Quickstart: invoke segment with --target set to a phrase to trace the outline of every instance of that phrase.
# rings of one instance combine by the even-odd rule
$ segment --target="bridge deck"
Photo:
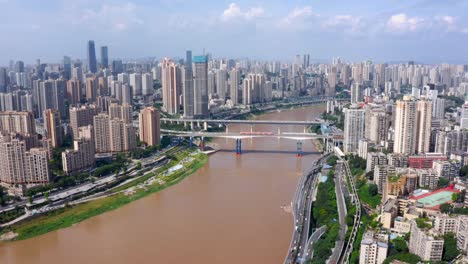
[[[247,133],[228,133],[218,132],[220,133],[212,132],[195,132],[191,131],[187,132],[171,130],[166,130],[162,129],[161,131],[163,134],[176,136],[179,137],[205,137],[228,138],[276,138],[293,139],[300,140],[315,139],[319,139],[332,138],[328,135],[320,135],[312,133],[292,133],[266,134],[268,133],[263,134],[251,133],[253,134]]]
[[[226,120],[218,119],[220,120],[212,119],[185,119],[165,118],[161,118],[161,122],[190,122],[199,123],[220,124],[248,124],[252,125],[259,124],[284,125],[300,125],[304,126],[315,125],[320,125],[328,122],[314,121],[303,121],[269,120]]]

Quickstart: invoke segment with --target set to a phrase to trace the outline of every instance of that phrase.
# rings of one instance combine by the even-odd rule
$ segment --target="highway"
[[[319,172],[322,164],[328,154],[322,156],[316,161],[311,169],[304,173],[297,187],[294,199],[292,203],[294,221],[295,225],[289,249],[285,261],[286,264],[303,263],[311,252],[307,249],[311,248],[314,241],[319,238],[320,230],[311,240],[309,236],[310,230],[309,231],[312,212],[312,204],[317,184]]]
[[[85,192],[102,185],[115,181],[120,174],[110,174],[112,175],[104,176],[99,178],[94,182],[89,181],[69,188],[54,191],[50,191],[49,198],[51,202],[62,200],[73,195],[79,194]],[[158,163],[165,159],[165,154],[166,152],[174,150],[174,147],[170,147],[165,149],[160,152],[156,153],[149,157],[141,160],[142,164],[142,171],[147,167]],[[25,198],[20,201],[14,203],[0,208],[0,213],[6,211],[12,210],[16,207],[23,207],[29,204],[29,200]],[[136,162],[137,160],[133,160],[130,165],[127,169],[125,173],[130,172],[130,175],[135,175],[140,171],[133,171],[136,167]],[[34,199],[32,203],[34,205],[39,205],[45,203],[46,199],[42,196],[41,196]]]
[[[335,190],[337,202],[337,207],[338,211],[340,228],[339,231],[338,239],[333,250],[328,263],[332,264],[336,264],[340,261],[345,244],[345,238],[347,230],[346,216],[347,214],[346,201],[345,203],[343,188],[347,189],[346,185],[343,184],[343,180],[346,182],[343,178],[347,175],[345,174],[344,167],[343,163],[339,161],[336,166],[335,173]]]

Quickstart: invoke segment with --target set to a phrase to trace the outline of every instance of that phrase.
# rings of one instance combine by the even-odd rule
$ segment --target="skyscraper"
[[[186,50],[186,57],[184,71],[184,75],[183,80],[184,78],[183,93],[183,99],[184,117],[187,118],[193,118],[194,116],[194,87],[193,80],[192,57],[192,51],[188,50],[187,52]]]
[[[411,154],[415,154],[416,152],[417,123],[417,113],[416,109],[417,105],[415,100],[408,96],[404,96],[403,100],[398,100],[396,104],[395,122],[394,126],[395,130],[394,147],[394,153]]]
[[[157,146],[160,142],[160,114],[156,108],[150,107],[142,109],[139,115],[139,135],[140,141],[150,146]]]
[[[109,117],[107,114],[101,113],[94,117],[94,119],[93,124],[94,128],[95,150],[97,153],[110,152],[111,147],[110,149],[109,126]]]
[[[365,113],[363,109],[359,109],[355,106],[352,106],[348,109],[344,109],[345,118],[344,123],[344,153],[356,153],[358,149],[358,144],[360,139],[364,138],[365,126]]]
[[[219,99],[225,99],[227,94],[227,74],[226,70],[222,69],[221,69],[216,72],[216,83],[217,93],[219,97]]]
[[[9,78],[7,73],[7,69],[2,67],[1,69],[0,67],[0,93],[3,93],[7,91],[7,87],[9,83]]]
[[[132,92],[133,96],[137,96],[142,94],[142,77],[140,73],[134,73],[130,74],[130,85],[132,89]]]
[[[173,62],[166,57],[162,63],[162,89],[163,105],[166,110],[168,114],[175,114],[179,113],[179,107],[180,109],[179,100],[180,95],[178,91],[181,89],[177,86],[181,84],[180,68]]]
[[[359,83],[353,83],[351,86],[351,103],[354,104],[359,103],[357,102],[362,102],[364,98],[363,93],[363,88],[361,84]]]
[[[237,69],[232,69],[230,73],[230,80],[229,78],[230,85],[230,98],[234,105],[237,105],[239,102],[239,89],[240,75],[240,71]]]
[[[150,73],[146,73],[142,74],[142,95],[146,96],[147,95],[152,95],[153,93],[153,81],[152,74]]]
[[[50,179],[49,175],[48,160],[47,156],[48,156],[47,150],[43,149],[34,148],[29,151],[26,151],[26,145],[24,141],[20,141],[16,139],[4,139],[4,141],[0,143],[0,182],[13,185],[38,184],[43,184],[48,183]]]
[[[68,81],[67,82],[67,93],[66,98],[69,104],[69,105],[78,104],[80,101],[82,96],[81,93],[81,84],[79,80],[77,79],[72,79]]]
[[[207,56],[195,56],[193,60],[194,64],[194,115],[198,117],[205,117],[209,115],[208,108],[208,61]]]
[[[43,115],[44,119],[44,126],[45,134],[46,138],[50,139],[53,147],[56,148],[60,147],[62,144],[63,139],[62,135],[62,131],[60,113],[58,110],[52,109],[49,109],[45,110]]]
[[[432,115],[432,101],[424,100],[419,100],[417,103],[417,116],[418,120],[417,127],[416,150],[417,153],[425,153],[429,152],[430,138],[431,131]]]
[[[101,46],[101,67],[104,68],[108,68],[109,64],[108,55],[108,47],[106,46]]]
[[[124,104],[120,105],[116,103],[111,103],[109,107],[109,115],[110,119],[116,118],[124,120],[127,124],[131,124],[132,122],[132,113],[133,109],[131,105],[127,104]]]
[[[93,117],[97,115],[99,113],[99,109],[94,105],[90,104],[92,105],[83,105],[79,107],[71,107],[69,111],[70,113],[70,126],[72,127],[73,135],[75,139],[78,138],[79,132],[79,127],[91,125],[93,124]]]
[[[97,96],[98,84],[96,77],[92,76],[94,77],[88,77],[86,80],[86,90],[85,88],[86,94],[86,98],[89,103],[95,102]]]
[[[71,58],[67,56],[64,56],[63,59],[63,75],[62,73],[63,78],[64,78],[68,80],[71,78],[72,67],[71,62]]]
[[[95,44],[93,40],[89,40],[87,46],[87,54],[88,70],[89,72],[96,73],[97,71],[97,65],[95,49]]]

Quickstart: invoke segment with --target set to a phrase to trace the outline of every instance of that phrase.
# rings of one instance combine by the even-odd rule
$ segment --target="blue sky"
[[[112,0],[0,0],[0,30],[2,37],[0,44],[0,64],[6,64],[10,59],[23,60],[30,63],[39,58],[44,61],[58,61],[65,55],[83,59],[86,55],[86,41],[94,39],[97,47],[108,44],[110,58],[137,58],[151,56],[182,56],[187,48],[199,54],[204,47],[216,57],[248,57],[262,59],[292,59],[295,54],[310,53],[313,59],[330,59],[334,56],[339,56],[351,61],[370,59],[377,61],[389,61],[412,60],[429,63],[449,62],[454,63],[468,63],[468,1],[462,0],[290,0],[229,1],[219,0],[202,1],[190,0],[133,0],[128,1]]]

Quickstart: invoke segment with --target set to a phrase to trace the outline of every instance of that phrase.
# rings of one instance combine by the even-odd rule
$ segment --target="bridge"
[[[168,118],[161,118],[161,123],[182,124],[187,128],[190,123],[190,128],[193,130],[195,126],[200,127],[203,123],[203,130],[208,130],[208,124],[226,125],[233,124],[260,125],[268,125],[291,126],[302,126],[306,127],[314,125],[328,124],[328,122],[322,120],[300,121],[276,120],[243,120],[221,119],[190,119]]]
[[[333,135],[322,135],[314,133],[307,133],[285,132],[281,133],[279,130],[278,133],[268,132],[245,132],[231,133],[227,131],[225,132],[216,132],[194,131],[185,131],[171,130],[161,129],[161,133],[164,135],[167,135],[184,138],[188,138],[191,146],[194,138],[201,138],[200,148],[204,151],[205,143],[205,138],[227,138],[236,140],[236,155],[242,155],[242,139],[253,138],[267,138],[284,139],[297,140],[297,157],[302,157],[302,141],[306,140],[319,139],[323,139],[326,143],[333,139]]]

